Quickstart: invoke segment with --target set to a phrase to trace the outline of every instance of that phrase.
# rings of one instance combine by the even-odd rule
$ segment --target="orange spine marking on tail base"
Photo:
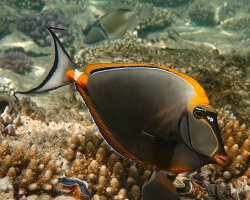
[[[74,82],[75,70],[68,70],[66,73],[66,77],[72,82]]]
[[[82,73],[77,79],[76,82],[82,87],[86,87],[88,80],[88,75]]]
[[[72,82],[76,82],[82,87],[86,87],[88,80],[88,75],[84,73],[79,71],[77,69],[75,70],[68,70],[66,73],[66,77]]]

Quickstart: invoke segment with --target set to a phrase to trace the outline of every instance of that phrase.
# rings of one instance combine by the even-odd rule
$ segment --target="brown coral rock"
[[[227,110],[221,109],[218,113],[218,123],[221,129],[221,133],[223,141],[225,145],[225,149],[230,157],[231,161],[226,168],[219,168],[219,174],[223,175],[225,179],[242,180],[247,180],[250,185],[250,177],[248,172],[250,155],[250,129],[247,129],[245,124],[240,125],[239,121],[231,114]]]

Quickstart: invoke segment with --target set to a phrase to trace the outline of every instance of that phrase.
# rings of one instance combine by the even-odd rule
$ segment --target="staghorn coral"
[[[28,35],[32,37],[33,41],[40,46],[43,46],[50,45],[50,37],[48,32],[47,31],[46,26],[50,26],[54,28],[62,28],[67,29],[69,26],[69,24],[62,13],[59,11],[52,10],[54,11],[47,11],[43,13],[35,14],[37,13],[30,13],[23,16],[17,19],[17,22],[19,30]],[[72,33],[69,31],[60,31],[56,30],[55,32],[60,40],[64,45],[68,45],[72,43],[73,39]]]
[[[15,72],[16,73],[20,74],[24,74],[25,72],[29,72],[31,71],[31,67],[33,63],[31,58],[23,53],[19,52],[9,52],[4,55],[5,56],[0,57],[0,66],[1,68],[11,70]]]

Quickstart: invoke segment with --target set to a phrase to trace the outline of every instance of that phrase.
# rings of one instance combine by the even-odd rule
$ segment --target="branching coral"
[[[14,187],[17,192],[18,193],[14,195],[20,197],[27,194],[31,193],[34,191],[40,190],[51,191],[55,186],[58,182],[59,175],[61,172],[61,163],[53,161],[49,153],[45,154],[39,160],[39,156],[37,154],[37,147],[35,144],[29,149],[25,152],[22,144],[19,144],[15,149],[11,150],[7,141],[3,140],[0,146],[0,160],[1,158],[0,167],[0,178],[7,177]]]
[[[239,121],[231,114],[227,111],[222,109],[218,112],[220,117],[218,123],[221,128],[222,139],[223,139],[225,145],[225,149],[231,159],[231,161],[226,168],[219,168],[218,173],[228,180],[232,179],[233,181],[236,180],[246,181],[250,186],[250,161],[249,163],[250,155],[250,129],[247,129],[245,124],[240,125]]]
[[[31,71],[31,67],[33,63],[31,58],[23,53],[19,52],[9,52],[4,55],[5,56],[0,57],[0,67],[4,69],[8,69],[20,74],[25,74],[23,73],[27,72]]]

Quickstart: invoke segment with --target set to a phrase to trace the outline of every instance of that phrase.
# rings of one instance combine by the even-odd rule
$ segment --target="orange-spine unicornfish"
[[[217,117],[215,109],[211,106],[207,96],[204,90],[197,81],[190,77],[173,69],[163,66],[159,66],[154,64],[138,63],[114,63],[92,64],[85,67],[83,71],[77,70],[75,65],[52,30],[48,28],[49,33],[53,39],[52,44],[55,54],[54,64],[43,82],[36,87],[26,92],[16,92],[22,94],[37,93],[49,91],[74,82],[76,89],[81,96],[100,132],[103,137],[110,146],[121,155],[127,158],[153,166],[157,169],[168,171],[176,173],[194,170],[210,163],[217,163],[223,167],[227,161],[227,155],[224,149],[217,122]],[[153,176],[150,186],[160,183]],[[156,197],[160,198],[161,191]],[[171,192],[171,190],[166,190],[166,193]]]

